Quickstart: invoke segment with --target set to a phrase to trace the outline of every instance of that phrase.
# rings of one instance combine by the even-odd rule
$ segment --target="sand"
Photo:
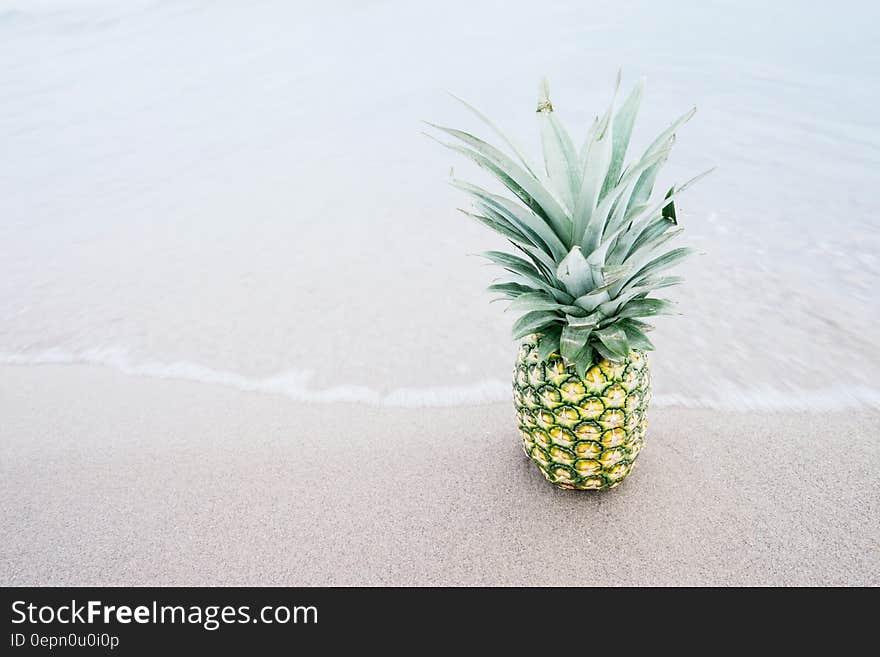
[[[103,367],[0,367],[0,497],[2,508],[0,583],[7,585],[722,585],[880,584],[880,499],[877,488],[879,412],[743,415],[671,408],[652,410],[649,442],[632,476],[618,490],[602,493],[563,492],[547,484],[520,452],[509,406],[502,404],[443,409],[386,409],[364,405],[300,404],[279,396],[240,392],[218,386],[124,376]]]

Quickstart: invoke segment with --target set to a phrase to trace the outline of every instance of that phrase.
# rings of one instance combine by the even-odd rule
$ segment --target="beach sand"
[[[548,485],[522,454],[509,403],[441,409],[403,409],[351,404],[301,404],[282,397],[190,382],[129,377],[105,368],[82,366],[0,367],[0,490],[0,585],[726,585],[880,584],[880,501],[877,484],[880,411],[752,414],[676,408],[653,408],[647,446],[632,476],[618,489],[602,493],[565,492]]]

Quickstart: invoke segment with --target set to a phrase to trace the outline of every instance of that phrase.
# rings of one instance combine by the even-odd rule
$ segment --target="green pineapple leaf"
[[[519,339],[534,333],[542,332],[542,329],[548,325],[561,322],[562,318],[558,313],[546,311],[533,311],[525,314],[518,319],[514,324],[512,329],[513,339]]]
[[[554,299],[543,292],[532,292],[520,295],[509,305],[505,312],[513,311],[525,313],[536,311],[558,311],[562,306]]]
[[[510,241],[514,252],[490,251],[482,254],[505,272],[487,289],[509,303],[508,309],[517,317],[512,328],[515,339],[538,334],[538,355],[542,361],[557,352],[581,377],[593,363],[603,358],[620,361],[628,358],[631,350],[652,350],[653,345],[646,335],[653,327],[642,319],[673,312],[671,301],[652,297],[657,290],[679,284],[682,278],[664,274],[694,251],[687,247],[668,249],[668,243],[680,233],[678,197],[706,172],[681,185],[673,184],[661,198],[654,188],[661,170],[670,155],[678,129],[693,116],[694,109],[684,114],[656,137],[639,157],[626,164],[633,128],[644,94],[644,81],[637,82],[618,108],[616,102],[620,84],[619,74],[610,105],[590,125],[583,147],[576,152],[570,134],[554,113],[546,82],[542,84],[537,111],[544,164],[540,171],[529,163],[522,150],[479,110],[458,99],[502,140],[512,156],[465,131],[429,124],[454,140],[439,143],[465,156],[494,176],[510,195],[497,194],[467,182],[453,179],[450,183],[471,197],[474,208],[462,212]]]
[[[624,359],[628,356],[630,349],[627,336],[624,330],[620,326],[612,325],[605,328],[601,329],[595,331],[595,335],[609,352],[615,356],[614,360]]]
[[[604,196],[608,191],[617,186],[637,113],[640,105],[645,86],[645,81],[643,77],[635,86],[614,117],[613,124],[612,156],[600,196]]]
[[[538,346],[538,357],[539,361],[545,361],[554,353],[558,353],[559,350],[562,327],[557,325],[552,325],[544,330],[541,336]]]
[[[561,259],[567,253],[567,249],[544,220],[529,209],[520,207],[508,199],[491,193],[474,185],[454,179],[450,181],[453,186],[464,191],[473,197],[490,216],[498,215],[527,235],[534,244],[543,249],[555,259]]]
[[[502,139],[516,156],[525,169],[532,175],[537,178],[533,168],[523,154],[520,148],[482,112],[472,105],[454,94],[449,93],[452,97],[463,105],[492,130]]]
[[[462,131],[433,124],[429,125],[466,143],[471,148],[466,148],[452,144],[445,145],[466,155],[493,174],[536,213],[545,218],[557,236],[564,241],[571,233],[571,223],[566,213],[553,196],[534,176],[526,171],[501,151],[468,133]]]
[[[646,264],[633,275],[630,280],[636,280],[649,275],[656,274],[670,268],[696,252],[693,248],[687,247],[679,247],[653,259]]]
[[[607,289],[601,288],[577,298],[574,303],[585,311],[588,312],[592,312],[603,303],[607,302],[610,298]]]
[[[664,314],[671,314],[673,306],[672,302],[662,299],[644,298],[642,299],[635,299],[626,304],[616,315],[617,319],[646,317]]]
[[[514,299],[523,294],[534,292],[536,291],[534,288],[514,282],[504,282],[502,283],[493,283],[486,288],[488,292],[495,294],[502,294],[501,298]]]
[[[575,195],[580,185],[580,181],[577,175],[578,157],[569,134],[562,125],[555,117],[549,98],[549,91],[546,79],[541,86],[541,93],[537,114],[540,127],[543,152],[547,176],[557,195],[569,208],[573,208]]]
[[[577,357],[584,349],[592,333],[593,328],[587,327],[578,327],[567,324],[562,327],[560,342],[560,354],[566,363],[574,363]]]
[[[519,231],[505,222],[499,221],[493,218],[478,214],[459,208],[459,212],[470,218],[475,220],[510,240],[520,245],[532,243]]]
[[[617,324],[626,334],[629,343],[632,349],[648,351],[654,350],[654,345],[644,333],[644,328],[639,324],[643,324],[637,320],[631,319],[622,319]]]
[[[672,224],[677,224],[677,220],[674,202],[670,200],[669,204],[663,207],[662,212],[663,218],[668,219]],[[675,186],[671,186],[665,197],[666,199],[670,199],[673,195],[675,191]]]
[[[576,298],[582,296],[592,289],[594,285],[592,271],[579,246],[574,246],[568,254],[559,265],[556,272],[556,277],[562,284],[568,293]]]
[[[587,371],[595,361],[594,350],[590,344],[587,344],[581,352],[574,359],[575,370],[578,376],[583,379]]]

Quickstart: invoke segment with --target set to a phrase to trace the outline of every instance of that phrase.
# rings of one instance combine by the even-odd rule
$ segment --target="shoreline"
[[[349,404],[304,404],[281,397],[183,381],[131,377],[92,365],[0,366],[0,485],[5,530],[0,546],[0,583],[7,585],[262,585],[552,585],[880,584],[880,507],[875,496],[880,450],[876,437],[880,414],[872,410],[823,413],[741,413],[675,408],[652,408],[646,448],[633,474],[616,490],[596,494],[562,491],[548,485],[521,453],[509,402],[454,408],[409,409]]]
[[[440,385],[421,387],[403,387],[382,391],[361,383],[344,383],[330,388],[312,388],[309,384],[313,374],[306,370],[281,371],[264,377],[250,377],[234,372],[215,369],[187,361],[164,362],[156,361],[135,362],[121,349],[90,349],[75,354],[54,348],[28,354],[0,351],[0,367],[23,367],[72,366],[105,368],[124,376],[188,382],[226,387],[242,392],[281,396],[293,402],[323,404],[338,403],[395,408],[454,408],[510,402],[511,383],[497,379],[485,379],[454,385]],[[714,395],[697,396],[672,393],[653,393],[652,408],[706,409],[720,411],[797,412],[825,413],[828,407],[838,410],[880,410],[880,388],[855,385],[814,389],[794,388],[780,391],[764,384],[745,389],[730,382],[706,382],[706,389],[716,391]]]

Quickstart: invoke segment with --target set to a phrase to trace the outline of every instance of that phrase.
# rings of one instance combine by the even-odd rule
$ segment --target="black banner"
[[[736,626],[767,638],[782,637],[788,625],[787,645],[792,646],[792,630],[803,631],[812,615],[796,590],[775,591],[759,597],[742,591],[599,589],[222,588],[4,588],[2,654],[181,654],[217,651],[221,654],[247,654],[256,649],[362,647],[404,646],[415,636],[420,645],[451,645],[476,639],[493,643],[531,643],[559,648],[579,637],[594,649],[612,645],[611,635],[627,642],[650,631],[655,640],[667,640],[680,631],[693,640],[693,630],[729,635]],[[825,625],[851,605],[825,601],[821,616]],[[860,614],[846,615],[850,628]]]

